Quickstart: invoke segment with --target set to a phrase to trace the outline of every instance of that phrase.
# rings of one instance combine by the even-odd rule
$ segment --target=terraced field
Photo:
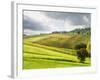
[[[49,34],[45,35],[33,36],[28,37],[24,37],[23,42],[23,69],[34,69],[38,68],[36,69],[45,68],[54,68],[69,67],[85,66],[90,66],[90,58],[87,58],[84,64],[83,63],[79,63],[79,59],[78,61],[76,54],[76,50],[73,49],[73,46],[76,42],[76,41],[81,42],[83,41],[82,36],[78,36],[74,35],[74,36],[63,34]],[[86,38],[84,42],[88,43],[89,39],[89,37]],[[71,45],[72,42],[73,45]],[[67,44],[70,43],[69,45]],[[72,41],[73,39],[74,41]]]

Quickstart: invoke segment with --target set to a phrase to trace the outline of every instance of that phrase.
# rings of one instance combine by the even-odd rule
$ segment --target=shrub
[[[88,53],[86,49],[85,48],[81,48],[81,49],[77,51],[77,56],[81,63],[84,63],[86,58],[87,56],[88,58]]]
[[[75,49],[78,50],[82,48],[85,48],[86,50],[86,44],[82,43],[75,45]]]
[[[77,45],[76,44],[75,49],[77,49],[77,57],[80,61],[80,63],[84,63],[86,58],[86,56],[87,58],[89,54],[87,50],[86,49],[86,44],[82,43]]]

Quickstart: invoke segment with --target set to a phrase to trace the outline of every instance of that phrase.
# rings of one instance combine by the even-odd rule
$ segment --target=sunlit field
[[[76,44],[81,43],[85,43],[87,46],[87,51],[90,52],[90,34],[84,33],[78,34],[70,32],[71,33],[57,33],[43,34],[32,36],[24,36],[23,43],[23,69],[33,69],[50,68],[56,68],[73,67],[79,67],[83,66],[81,67],[90,66],[91,64],[90,57],[87,57],[84,63],[80,63],[78,59],[77,58],[77,52],[74,48]]]

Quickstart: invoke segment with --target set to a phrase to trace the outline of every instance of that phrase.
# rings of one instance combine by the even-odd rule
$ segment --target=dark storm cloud
[[[47,15],[48,17],[55,18],[55,19],[61,19],[61,20],[65,20],[66,19],[69,20],[72,23],[72,25],[77,26],[77,25],[85,25],[86,27],[90,27],[90,23],[91,23],[91,18],[90,18],[90,14],[89,13],[71,13],[71,12],[44,12],[45,15]],[[86,19],[83,18],[86,18]],[[88,19],[86,20],[86,19]]]
[[[27,16],[24,15],[23,24],[24,29],[28,29],[37,31],[42,30],[43,31],[47,30],[42,24],[34,20],[33,20]]]

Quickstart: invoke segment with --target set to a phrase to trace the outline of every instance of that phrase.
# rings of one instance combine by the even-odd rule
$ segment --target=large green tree
[[[82,43],[78,44],[75,46],[75,48],[77,51],[77,57],[80,61],[80,63],[84,63],[86,59],[87,56],[88,58],[88,51],[86,49],[86,44]]]

